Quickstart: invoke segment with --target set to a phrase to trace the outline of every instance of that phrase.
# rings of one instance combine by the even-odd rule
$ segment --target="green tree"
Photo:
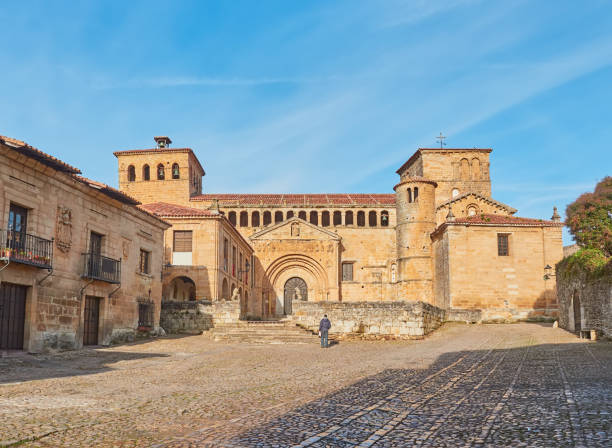
[[[567,206],[566,211],[566,223],[577,244],[582,247],[587,248],[598,249],[607,257],[612,256],[612,177],[608,176],[597,184],[593,193],[584,193],[575,201]]]

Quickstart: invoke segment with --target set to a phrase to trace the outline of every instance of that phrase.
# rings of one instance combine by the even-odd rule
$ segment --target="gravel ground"
[[[315,337],[311,345],[297,344],[264,345],[217,343],[204,336],[172,338],[104,349],[90,349],[49,356],[23,356],[0,359],[0,444],[39,447],[188,447],[371,447],[447,446],[612,446],[612,342],[584,342],[562,330],[539,324],[467,325],[447,325],[423,341],[343,342],[323,350]]]

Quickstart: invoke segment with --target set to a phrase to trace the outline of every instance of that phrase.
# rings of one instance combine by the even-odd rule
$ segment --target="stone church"
[[[561,222],[556,209],[550,221],[515,216],[517,209],[491,198],[490,160],[491,148],[419,148],[397,171],[399,180],[388,179],[394,193],[296,194],[246,194],[203,192],[202,181],[205,172],[193,149],[172,147],[169,137],[155,137],[156,148],[117,151],[120,191],[142,202],[141,208],[171,224],[164,237],[163,300],[237,301],[243,319],[265,319],[294,314],[298,310],[323,304],[361,304],[422,302],[451,314],[479,312],[480,319],[512,319],[555,314],[558,308],[554,280],[550,280],[550,268],[563,258]]]

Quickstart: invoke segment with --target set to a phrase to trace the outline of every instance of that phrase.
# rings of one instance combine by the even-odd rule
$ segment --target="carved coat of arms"
[[[57,247],[63,252],[68,252],[70,249],[72,241],[72,212],[69,208],[58,206],[57,213],[56,240]]]

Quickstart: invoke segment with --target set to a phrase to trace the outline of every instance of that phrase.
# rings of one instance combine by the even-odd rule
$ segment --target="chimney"
[[[159,149],[163,149],[169,147],[172,142],[170,138],[167,136],[157,136],[153,138],[156,142],[158,150]]]

